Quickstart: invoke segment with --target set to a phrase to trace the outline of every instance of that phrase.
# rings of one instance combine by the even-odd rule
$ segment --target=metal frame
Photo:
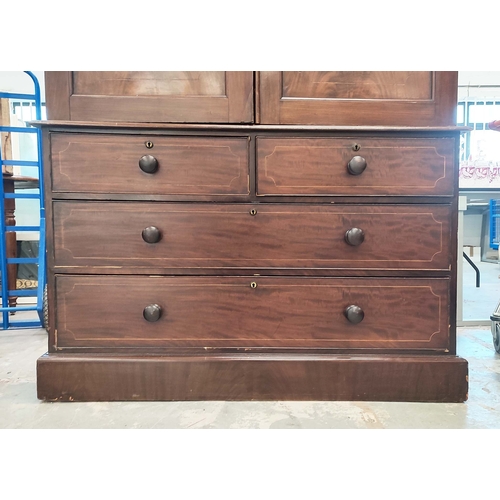
[[[497,250],[499,249],[500,235],[500,217],[499,200],[494,199],[490,199],[489,206],[490,211],[489,230],[489,240],[490,248]]]
[[[0,165],[11,165],[32,167],[37,169],[39,184],[38,193],[4,193],[3,181],[0,185],[0,255],[1,289],[2,306],[0,308],[2,315],[2,329],[12,328],[40,327],[44,324],[43,313],[44,290],[46,282],[45,239],[45,217],[42,154],[41,130],[33,127],[20,127],[0,126],[0,132],[7,132],[36,134],[37,142],[37,161],[3,160],[0,143]],[[40,226],[5,226],[5,211],[4,200],[9,198],[24,199],[30,198],[39,200],[40,206]],[[39,251],[38,258],[6,258],[6,233],[11,231],[39,231]],[[38,263],[38,285],[36,290],[8,290],[8,264],[19,264],[22,263]],[[28,94],[0,92],[0,98],[27,100],[34,101],[36,120],[41,120],[41,101],[40,86],[37,78],[32,72],[24,71],[32,79],[34,86],[34,94]],[[35,306],[8,307],[8,298],[13,296],[20,297],[37,296],[37,302]],[[34,311],[38,313],[39,320],[17,321],[12,320],[10,316],[13,311]]]
[[[462,107],[464,120],[457,121],[457,126],[465,126],[471,129],[463,134],[463,151],[461,151],[462,160],[469,158],[471,147],[471,132],[488,130],[488,122],[473,122],[470,117],[472,106],[491,106],[496,108],[494,109],[500,109],[500,100],[496,97],[487,97],[481,98],[478,97],[474,98],[463,98],[457,103],[457,107]],[[496,86],[484,86],[499,89],[499,86],[495,85]]]

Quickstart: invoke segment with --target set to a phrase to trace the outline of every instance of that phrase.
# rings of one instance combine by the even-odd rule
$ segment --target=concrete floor
[[[46,351],[47,339],[45,329],[0,330],[0,429],[100,429],[119,428],[177,429],[192,428],[245,429],[258,428],[291,429],[295,428],[320,429],[500,429],[500,355],[495,353],[489,327],[468,328],[459,328],[458,353],[469,361],[469,400],[462,404],[355,402],[153,402],[48,403],[37,400],[35,364],[38,357]]]

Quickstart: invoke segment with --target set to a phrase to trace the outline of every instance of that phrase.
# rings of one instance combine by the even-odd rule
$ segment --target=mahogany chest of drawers
[[[47,219],[49,331],[48,353],[38,360],[38,393],[39,399],[77,401],[118,400],[327,400],[464,401],[467,397],[467,361],[456,355],[457,152],[460,132],[453,124],[457,74],[434,72],[204,72],[57,72],[46,74],[48,121],[38,124],[43,128]]]

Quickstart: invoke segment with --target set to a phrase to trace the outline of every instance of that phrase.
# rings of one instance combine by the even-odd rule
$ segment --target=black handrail
[[[478,268],[464,251],[463,254],[463,255],[468,262],[473,268],[476,272],[476,287],[480,287],[480,272]]]

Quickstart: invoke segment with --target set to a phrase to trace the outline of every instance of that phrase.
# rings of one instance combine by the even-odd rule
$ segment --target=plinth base
[[[215,355],[203,357],[161,356],[126,356],[67,354],[44,354],[37,362],[37,377],[38,399],[50,401],[103,401],[246,400],[320,400],[430,402],[462,402],[467,399],[468,385],[468,362],[458,356],[364,356],[247,354],[241,355]]]

